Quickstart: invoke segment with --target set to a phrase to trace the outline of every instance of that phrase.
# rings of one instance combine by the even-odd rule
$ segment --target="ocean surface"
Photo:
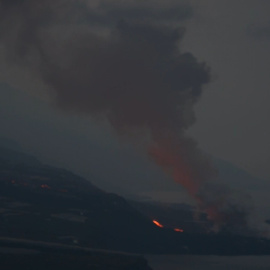
[[[234,257],[228,256],[203,256],[181,255],[160,255],[162,256],[154,255],[145,256],[153,270],[270,270],[270,256],[238,256]]]

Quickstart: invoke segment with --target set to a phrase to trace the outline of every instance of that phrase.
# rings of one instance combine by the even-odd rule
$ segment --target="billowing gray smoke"
[[[193,105],[200,99],[203,86],[209,82],[210,78],[209,68],[204,63],[200,63],[191,53],[180,52],[179,46],[184,34],[184,28],[175,28],[176,24],[192,16],[192,10],[189,6],[181,4],[177,1],[168,1],[167,5],[158,1],[113,1],[31,0],[0,0],[0,26],[1,42],[6,46],[7,57],[17,65],[37,71],[44,82],[50,86],[56,103],[60,108],[78,113],[101,114],[107,117],[116,130],[121,135],[136,129],[144,130],[150,134],[151,139],[146,151],[158,165],[171,174],[175,181],[184,186],[190,195],[194,197],[200,208],[208,213],[209,217],[222,226],[232,216],[228,201],[229,193],[221,188],[219,193],[208,183],[214,181],[217,176],[210,162],[198,149],[195,142],[185,134],[186,129],[194,123]],[[239,223],[245,223],[246,215],[242,215]]]

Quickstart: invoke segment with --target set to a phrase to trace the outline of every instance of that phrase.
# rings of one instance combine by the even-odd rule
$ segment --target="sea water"
[[[181,255],[160,255],[162,256],[154,255],[145,256],[153,270],[270,270],[270,256],[221,256],[203,256]]]

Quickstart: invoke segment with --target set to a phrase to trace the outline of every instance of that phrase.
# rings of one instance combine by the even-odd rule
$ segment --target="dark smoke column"
[[[120,134],[137,129],[150,130],[152,142],[147,151],[158,165],[171,172],[175,181],[183,185],[192,196],[196,196],[201,184],[214,177],[214,171],[206,159],[197,148],[193,140],[185,136],[185,131],[194,121],[193,106],[200,97],[203,84],[209,82],[209,71],[205,64],[199,62],[189,53],[180,53],[177,46],[182,37],[182,32],[174,30],[157,28],[147,25],[130,25],[122,22],[117,28],[114,36],[109,39],[99,39],[92,36],[83,51],[79,48],[72,48],[71,59],[72,66],[68,70],[49,67],[44,75],[47,82],[51,84],[56,91],[58,105],[64,109],[87,113],[105,113],[112,124]]]
[[[180,20],[185,18],[189,11],[183,7],[169,8],[149,6],[136,7],[135,2],[129,1],[112,5],[110,1],[97,1],[90,7],[88,1],[58,0],[51,1],[23,0],[12,1],[0,0],[0,33],[1,43],[5,46],[8,60],[21,67],[37,71],[41,79],[51,87],[56,105],[60,108],[71,112],[95,115],[104,114],[120,135],[131,133],[135,130],[143,130],[150,134],[151,139],[145,152],[160,166],[173,177],[175,181],[182,185],[197,202],[200,208],[208,213],[210,218],[220,223],[224,222],[222,209],[228,193],[222,193],[225,200],[215,199],[211,191],[205,192],[207,183],[214,181],[217,176],[210,162],[201,152],[194,141],[186,135],[186,131],[195,121],[193,107],[201,96],[203,86],[211,81],[209,69],[204,63],[199,63],[191,53],[184,53],[179,50],[179,45],[184,35],[184,30],[168,26],[161,26],[157,17],[169,22],[173,18],[177,18],[178,14],[182,14]],[[131,20],[119,20],[117,16],[126,17]]]

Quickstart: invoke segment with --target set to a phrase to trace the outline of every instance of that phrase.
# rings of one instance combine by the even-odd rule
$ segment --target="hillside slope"
[[[0,163],[0,237],[4,237],[56,243],[69,244],[77,246],[144,253],[175,253],[232,255],[249,254],[270,254],[270,242],[266,239],[251,237],[247,237],[226,233],[214,234],[175,231],[169,227],[161,228],[155,225],[150,218],[134,208],[123,198],[117,195],[105,192],[97,188],[88,181],[64,169],[60,169],[23,159],[1,158]]]

